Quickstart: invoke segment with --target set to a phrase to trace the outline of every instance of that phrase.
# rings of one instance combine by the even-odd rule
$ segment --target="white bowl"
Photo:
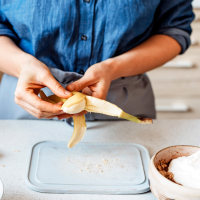
[[[200,200],[200,189],[191,188],[182,186],[171,181],[160,174],[156,167],[158,164],[160,160],[164,160],[168,162],[172,159],[174,159],[181,156],[188,156],[200,150],[200,147],[185,145],[181,145],[177,146],[173,146],[163,149],[154,155],[150,161],[149,174],[150,185],[152,193],[160,200],[167,200],[171,199],[180,200]]]
[[[3,193],[3,185],[0,179],[0,199],[2,199]]]

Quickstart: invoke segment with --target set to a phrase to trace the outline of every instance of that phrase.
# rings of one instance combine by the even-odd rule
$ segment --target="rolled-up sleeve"
[[[191,22],[192,22],[194,18],[194,14],[192,8],[192,0],[161,0],[160,4],[155,14],[154,34],[162,34],[167,35],[173,38],[180,44],[181,48],[181,53],[184,53],[190,45],[191,42],[190,37],[192,31],[191,26]]]
[[[16,43],[19,39],[14,31],[12,26],[7,19],[1,10],[0,11],[0,36],[7,36],[14,40]]]

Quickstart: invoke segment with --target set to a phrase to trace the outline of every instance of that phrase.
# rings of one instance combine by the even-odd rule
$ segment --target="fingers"
[[[103,81],[102,81],[100,82],[99,82],[93,86],[90,87],[90,88],[92,91],[92,96],[96,97],[97,98],[104,99],[105,101],[109,88],[110,85]]]
[[[74,115],[69,114],[65,114],[67,113],[55,116],[59,119],[59,120],[69,118],[73,116]]]
[[[23,91],[25,92],[21,91],[19,93],[18,89],[15,94],[15,102],[23,108],[33,115],[38,118],[43,118],[51,116],[56,116],[64,113],[61,109],[61,105],[57,104],[52,104],[48,102],[44,101],[37,96],[33,91],[33,90],[28,89],[30,90]]]
[[[70,92],[63,88],[61,84],[57,81],[56,80],[51,73],[47,73],[49,74],[45,77],[48,77],[43,80],[44,85],[45,85],[56,95],[62,98],[68,98],[73,95]]]
[[[70,91],[80,91],[88,86],[92,84],[94,84],[94,80],[92,79],[86,78],[88,77],[83,76],[82,78],[74,82],[67,86],[67,89]]]
[[[111,80],[107,74],[107,71],[106,74],[104,68],[100,63],[95,65],[94,65],[89,68],[88,69],[85,74],[82,78],[74,82],[67,86],[67,89],[70,91],[82,91],[84,94],[91,95],[98,98],[102,99],[106,99],[107,93],[110,86]]]
[[[109,89],[110,83],[106,83],[105,81],[100,81],[96,83],[94,83],[90,80],[89,80],[82,78],[80,79],[69,85],[68,85],[67,89],[71,91],[78,91],[82,90],[83,93],[87,95],[89,95],[102,99],[106,99],[107,93]]]
[[[72,115],[64,113],[63,111],[60,112],[52,115],[52,113],[49,113],[44,111],[40,111],[40,110],[33,107],[25,102],[24,101],[21,105],[22,109],[23,108],[32,115],[39,119],[45,118],[47,119],[51,119],[57,117],[59,119],[64,119],[72,117]]]
[[[106,95],[102,93],[94,92],[93,91],[92,96],[93,96],[97,98],[105,100],[106,99]]]
[[[38,97],[38,92],[39,94],[40,89],[46,86],[50,89],[51,89],[53,93],[62,98],[67,98],[71,96],[72,94],[61,86],[61,85],[53,76],[46,65],[34,58],[34,59],[25,64],[29,66],[27,66],[23,67],[19,75],[17,87],[15,93],[15,99],[16,103],[33,115],[38,118],[52,118],[59,115],[64,113],[61,109],[61,105],[59,104],[55,104],[47,102]]]
[[[42,111],[48,112],[54,114],[55,114],[61,111],[61,106],[57,104],[54,104],[44,101],[37,96],[33,91],[28,91],[30,92],[26,95],[26,99],[25,99],[27,103],[38,109]]]
[[[92,96],[92,90],[88,87],[87,87],[83,89],[82,92],[82,93],[87,95]]]
[[[60,112],[56,114],[49,113],[44,111],[40,111],[40,110],[33,107],[29,104],[25,102],[17,102],[20,106],[28,112],[35,117],[39,119],[44,118],[50,119],[53,118],[58,117],[56,116],[60,113],[61,114],[63,114],[63,112]]]

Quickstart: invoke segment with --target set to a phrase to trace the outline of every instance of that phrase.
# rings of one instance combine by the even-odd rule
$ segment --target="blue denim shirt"
[[[50,0],[46,1],[40,0],[0,0],[0,35],[6,35],[12,38],[22,50],[33,55],[50,67],[57,68],[66,71],[72,71],[82,73],[87,70],[87,68],[93,64],[114,56],[121,54],[133,48],[155,34],[165,34],[170,36],[177,40],[181,46],[183,52],[187,49],[190,43],[190,39],[191,29],[190,24],[194,17],[191,4],[191,0],[101,0]]]

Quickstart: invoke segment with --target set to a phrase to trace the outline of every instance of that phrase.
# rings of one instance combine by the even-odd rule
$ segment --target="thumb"
[[[68,91],[62,87],[62,85],[53,77],[54,76],[50,74],[47,80],[44,81],[44,84],[56,95],[62,98],[68,98],[73,95]]]
[[[83,77],[76,81],[68,85],[67,88],[69,91],[80,91],[90,85],[93,84],[93,81],[87,78],[86,79],[83,75]]]

